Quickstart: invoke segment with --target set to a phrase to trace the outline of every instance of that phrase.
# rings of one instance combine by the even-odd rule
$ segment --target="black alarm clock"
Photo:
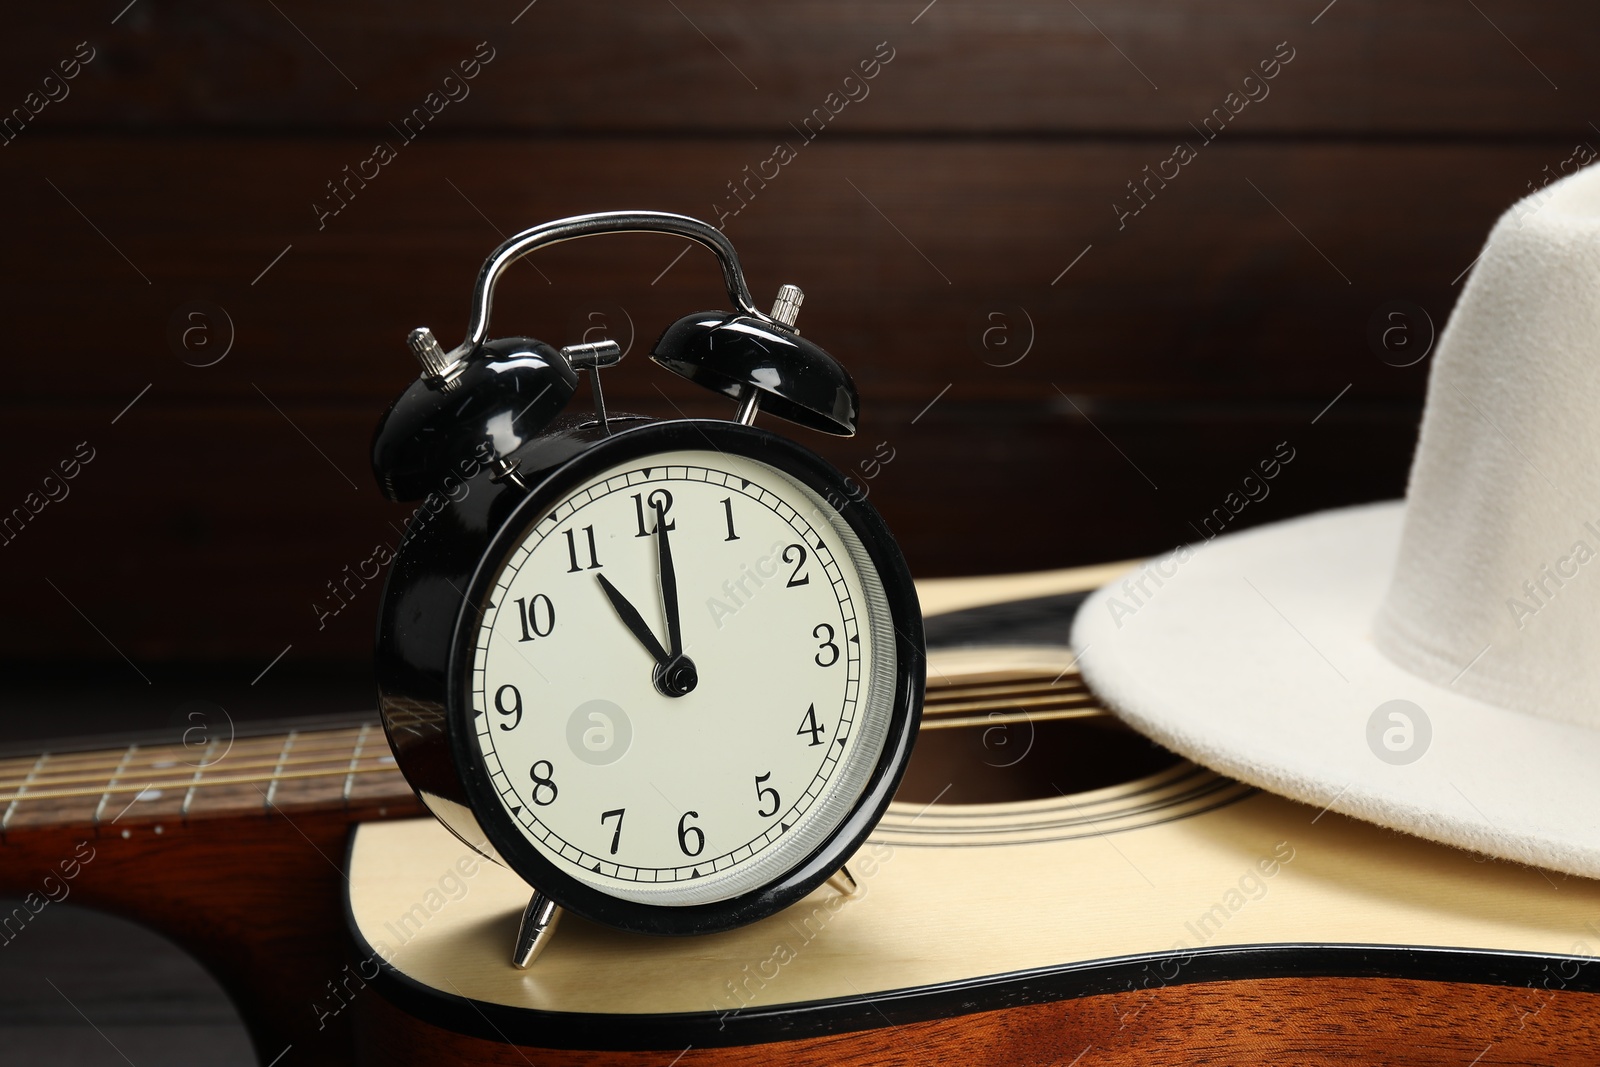
[[[388,499],[419,502],[389,570],[375,648],[381,715],[399,766],[426,806],[467,845],[509,868],[534,887],[512,958],[526,967],[546,943],[562,908],[627,931],[681,936],[729,929],[774,914],[837,874],[883,814],[905,769],[921,713],[926,665],[920,608],[904,558],[882,519],[843,475],[807,448],[753,424],[758,412],[843,437],[855,433],[858,393],[842,366],[794,328],[802,293],[785,285],[770,315],[754,307],[734,247],[716,227],[682,215],[633,210],[582,215],[527,229],[496,248],[479,272],[467,339],[447,353],[426,328],[408,339],[424,371],[383,415],[373,443],[373,472]],[[689,314],[666,329],[651,351],[653,362],[735,400],[734,420],[652,419],[606,412],[598,372],[622,357],[610,340],[558,348],[528,337],[487,338],[494,285],[511,262],[542,247],[574,238],[620,232],[672,233],[708,247],[719,259],[733,310]],[[594,412],[565,413],[582,370],[589,375]]]

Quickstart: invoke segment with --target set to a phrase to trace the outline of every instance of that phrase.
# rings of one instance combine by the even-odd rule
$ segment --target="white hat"
[[[1087,682],[1123,719],[1166,746],[1215,770],[1312,805],[1509,860],[1600,878],[1600,166],[1564,178],[1511,208],[1497,223],[1438,345],[1406,501],[1329,511],[1188,546],[1093,594],[1079,612],[1072,635]]]

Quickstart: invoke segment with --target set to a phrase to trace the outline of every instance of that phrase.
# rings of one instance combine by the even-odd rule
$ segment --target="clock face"
[[[620,463],[587,480],[523,533],[494,576],[475,631],[468,686],[475,753],[505,813],[530,847],[565,875],[613,898],[670,907],[723,901],[776,881],[812,854],[855,809],[885,749],[896,691],[896,641],[882,582],[855,530],[814,490],[768,464],[724,452],[684,450]]]

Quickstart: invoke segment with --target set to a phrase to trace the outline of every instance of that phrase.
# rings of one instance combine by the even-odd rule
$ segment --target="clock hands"
[[[656,688],[666,696],[684,696],[696,687],[698,680],[696,668],[692,660],[684,654],[675,572],[668,538],[669,524],[666,519],[666,503],[658,501],[653,504],[656,515],[656,531],[658,546],[658,572],[664,611],[666,617],[670,649],[670,660],[664,663],[659,660],[652,676]]]
[[[652,671],[652,682],[658,691],[669,697],[681,697],[693,691],[699,681],[695,665],[682,651],[682,639],[675,574],[667,533],[664,508],[659,505],[656,509],[659,578],[671,649],[664,648],[631,602],[602,574],[596,576],[607,598],[623,623],[656,662]]]
[[[672,659],[651,631],[638,611],[602,573],[597,578],[607,598],[626,627],[640,642],[656,662],[658,669],[665,666]]]
[[[660,586],[669,637],[670,652],[673,657],[681,657],[683,652],[681,628],[675,572],[668,537],[669,525],[666,520],[665,506],[658,502],[654,505],[656,513],[656,530],[658,545],[658,566]]]

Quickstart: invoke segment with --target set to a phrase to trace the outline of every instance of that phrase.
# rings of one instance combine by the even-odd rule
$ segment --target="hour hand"
[[[597,578],[605,594],[622,622],[650,654],[658,666],[664,667],[670,662],[671,658],[647,625],[638,611],[602,573]]]

